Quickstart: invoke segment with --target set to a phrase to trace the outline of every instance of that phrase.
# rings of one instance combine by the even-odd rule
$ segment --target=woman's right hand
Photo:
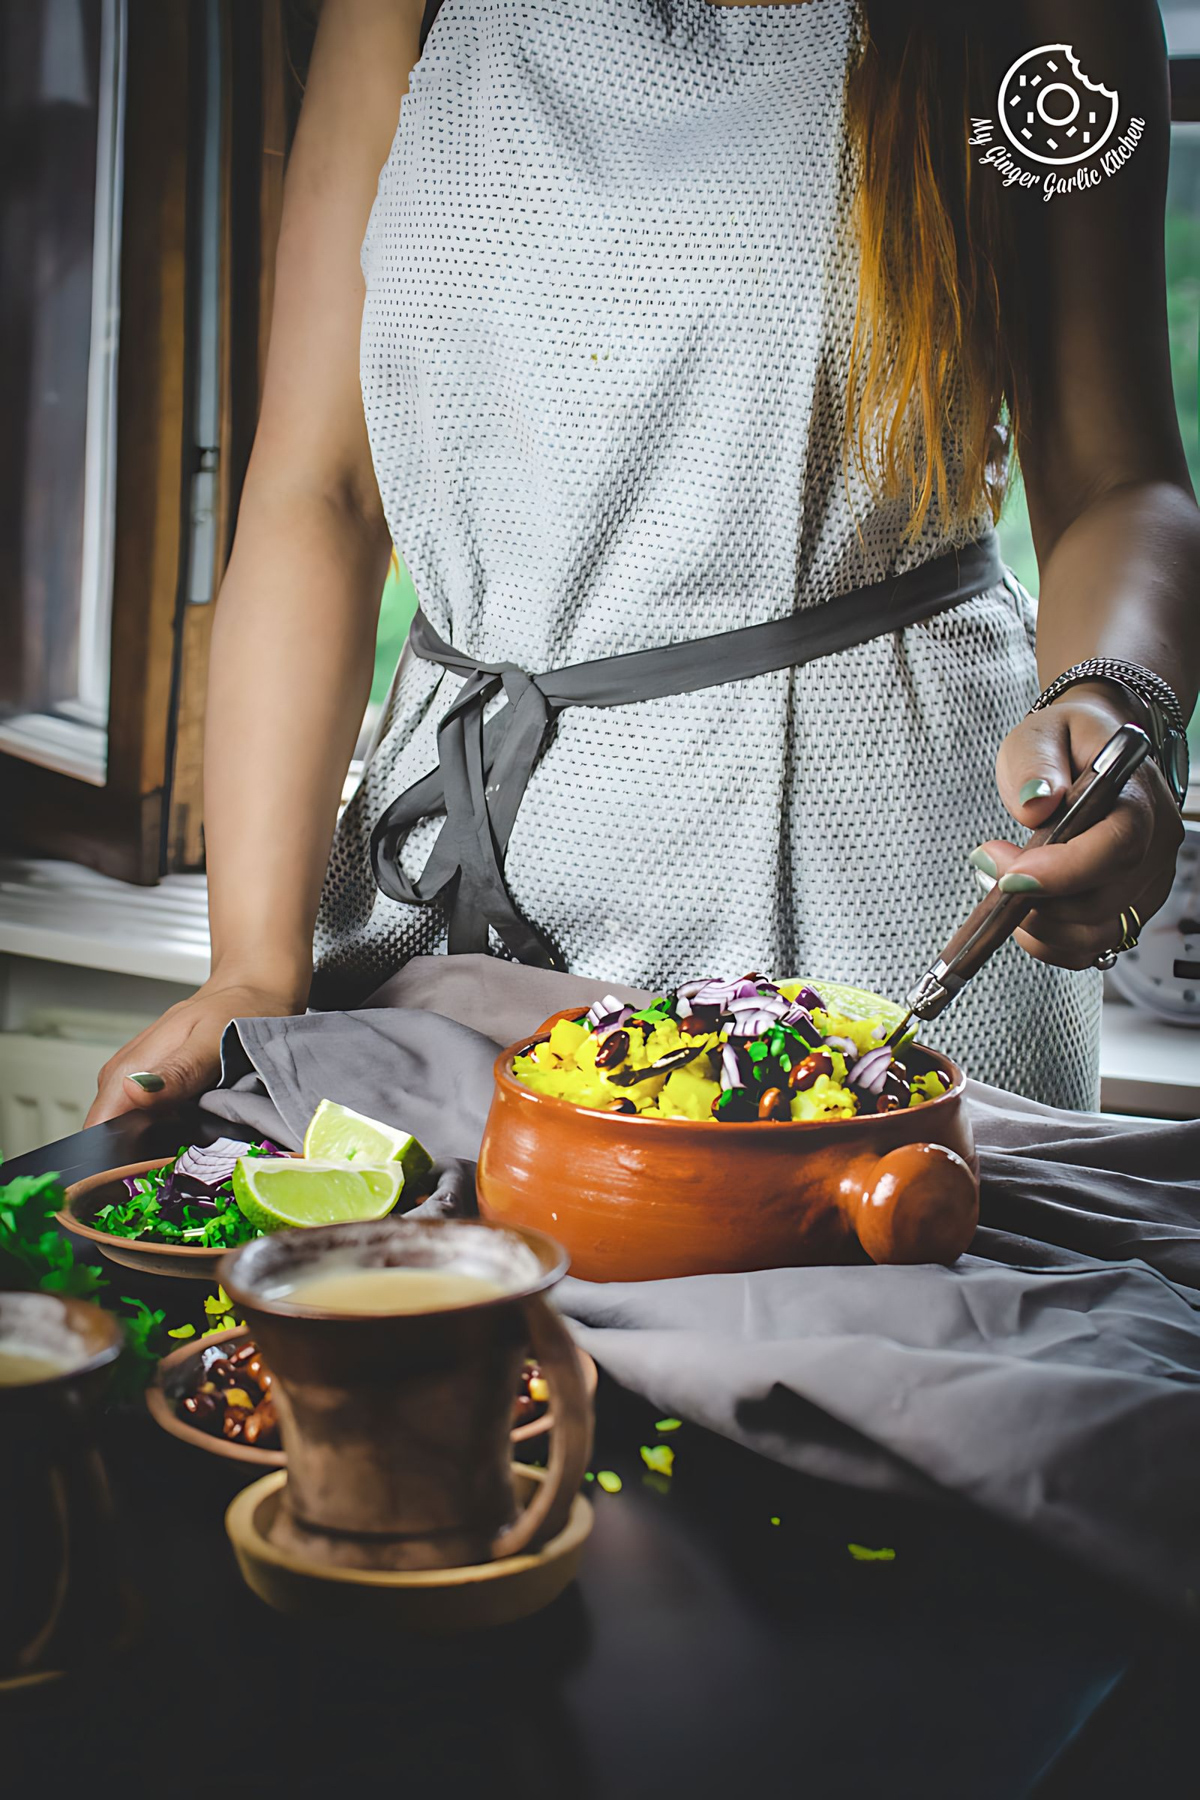
[[[211,977],[190,999],[179,1002],[117,1052],[99,1072],[97,1095],[84,1123],[89,1127],[129,1111],[165,1109],[195,1098],[216,1085],[220,1070],[220,1045],[223,1032],[233,1018],[266,1016],[286,1016],[304,1012],[304,999],[295,994]]]

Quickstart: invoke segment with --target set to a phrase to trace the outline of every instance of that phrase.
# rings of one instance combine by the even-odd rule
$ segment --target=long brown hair
[[[862,49],[847,78],[847,122],[859,176],[854,215],[859,251],[859,293],[851,353],[844,447],[877,493],[909,502],[909,537],[915,537],[931,516],[943,530],[969,523],[985,500],[997,518],[1005,495],[1017,409],[1013,368],[1017,331],[1012,284],[1002,280],[1010,250],[999,182],[977,178],[968,141],[972,114],[987,113],[985,57],[977,25],[964,25],[962,0],[865,0]]]

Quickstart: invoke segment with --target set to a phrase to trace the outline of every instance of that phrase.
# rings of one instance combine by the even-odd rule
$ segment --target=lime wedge
[[[781,984],[781,991],[791,998],[803,986],[811,986],[823,997],[827,1010],[850,1019],[878,1019],[887,1027],[884,1037],[894,1031],[904,1016],[905,1008],[873,991],[816,978],[797,978]],[[918,1023],[915,1019],[897,1042],[897,1046],[908,1043],[915,1035]]]
[[[382,1167],[352,1167],[336,1162],[242,1157],[235,1163],[232,1184],[237,1205],[250,1224],[265,1234],[282,1229],[381,1219],[393,1210],[404,1187],[404,1172],[397,1161]]]
[[[403,1169],[405,1182],[411,1185],[432,1167],[432,1157],[413,1135],[400,1128],[372,1119],[328,1099],[323,1099],[312,1116],[303,1139],[303,1154],[306,1159],[363,1164],[378,1167],[397,1160]]]

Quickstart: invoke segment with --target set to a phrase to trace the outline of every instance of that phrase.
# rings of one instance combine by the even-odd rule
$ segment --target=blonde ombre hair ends
[[[975,179],[969,142],[972,98],[984,91],[984,58],[969,29],[946,7],[875,0],[864,5],[864,31],[847,80],[847,129],[859,172],[853,219],[859,255],[859,288],[850,359],[844,448],[876,493],[908,502],[910,540],[932,518],[944,532],[969,523],[985,500],[995,520],[1004,501],[1017,411],[1012,368],[1013,320],[1002,312],[999,269],[1007,253],[999,184]]]

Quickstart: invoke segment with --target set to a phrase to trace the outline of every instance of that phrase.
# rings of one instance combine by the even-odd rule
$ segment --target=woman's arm
[[[125,1047],[103,1070],[89,1123],[138,1105],[163,1104],[203,1090],[216,1076],[220,1033],[231,1016],[303,1010],[310,982],[312,929],[342,785],[369,694],[379,602],[390,552],[365,426],[359,379],[359,338],[365,292],[358,257],[380,170],[388,154],[409,72],[417,58],[421,0],[326,0],[287,178],[277,259],[274,309],[261,415],[239,512],[235,541],[214,623],[206,723],[205,818],[213,964],[205,987]]]
[[[1094,654],[1141,663],[1166,678],[1189,716],[1200,684],[1200,520],[1180,439],[1172,387],[1166,314],[1164,212],[1169,133],[1167,70],[1159,12],[1152,0],[1028,0],[1014,12],[1004,57],[1052,42],[1071,44],[1085,74],[1118,90],[1122,123],[1131,113],[1146,121],[1141,140],[1123,167],[1082,191],[1044,199],[1042,188],[1004,190],[1019,248],[1013,300],[1027,321],[1028,351],[1018,377],[1021,423],[1019,450],[1039,566],[1038,661],[1042,683]],[[1003,842],[980,847],[1000,870],[1037,883],[1047,896],[1017,935],[1027,949],[1051,962],[1084,967],[1117,941],[1119,909],[1133,901],[1145,920],[1169,893],[1181,831],[1177,810],[1157,769],[1147,764],[1107,820],[1068,845],[1023,854]],[[1068,784],[1129,713],[1120,691],[1103,682],[1072,688],[1049,708],[1025,721],[1004,741],[997,764],[1002,797],[1016,818],[1035,827],[1057,807]],[[999,179],[994,169],[980,168],[975,180]],[[1022,799],[1040,779],[1050,790]]]

